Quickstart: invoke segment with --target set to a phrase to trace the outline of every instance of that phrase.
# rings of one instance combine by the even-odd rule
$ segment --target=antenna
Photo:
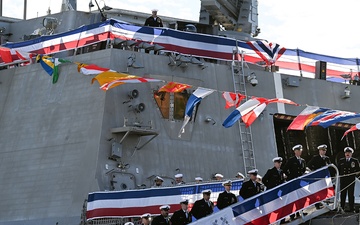
[[[26,20],[27,8],[27,0],[24,0],[24,12],[23,19]],[[1,12],[2,10],[2,0],[1,2]],[[2,11],[1,14],[2,16]]]
[[[77,6],[77,0],[63,0],[62,3],[61,8],[61,12],[68,11],[72,11],[76,10]]]

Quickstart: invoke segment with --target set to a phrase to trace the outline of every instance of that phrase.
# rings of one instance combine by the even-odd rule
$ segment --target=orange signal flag
[[[98,75],[92,79],[92,83],[96,82],[94,81],[97,80],[99,84],[101,89],[105,91],[125,83],[134,83],[155,82],[162,82],[162,80],[153,79],[151,78],[147,78],[131,75],[115,72],[111,71],[107,71]]]
[[[169,82],[169,83],[161,87],[158,91],[159,92],[180,92],[186,89],[191,87],[191,85],[184,84],[176,82]]]
[[[105,84],[115,80],[130,79],[135,79],[140,77],[132,75],[127,74],[110,71],[105,71],[107,72],[103,72],[94,77],[91,82],[92,84],[96,81],[98,81],[99,85],[102,86]],[[113,87],[120,85],[122,83],[115,84]]]

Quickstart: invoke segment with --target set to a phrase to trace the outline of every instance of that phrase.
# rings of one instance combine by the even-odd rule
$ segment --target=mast
[[[24,0],[24,8],[23,19],[26,20],[27,8],[27,0]],[[1,0],[1,4],[2,6],[2,2]],[[2,8],[1,6],[1,10],[2,12]]]

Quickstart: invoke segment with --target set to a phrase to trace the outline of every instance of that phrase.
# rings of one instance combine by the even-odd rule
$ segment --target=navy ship
[[[288,159],[292,154],[292,146],[303,144],[303,158],[308,161],[317,151],[316,146],[327,143],[329,156],[334,164],[342,157],[344,147],[349,146],[355,149],[354,157],[359,157],[359,132],[353,131],[342,139],[343,133],[359,121],[355,118],[326,127],[313,126],[300,130],[288,130],[289,125],[308,106],[353,112],[360,112],[360,106],[354,102],[360,94],[358,86],[359,60],[323,55],[285,47],[258,39],[257,0],[201,0],[201,9],[199,22],[161,16],[164,27],[143,27],[148,14],[107,7],[100,8],[97,1],[88,4],[96,9],[89,12],[76,11],[76,1],[63,0],[61,12],[28,20],[0,17],[1,62],[0,67],[0,178],[0,224],[8,225],[21,224],[37,225],[42,224],[122,224],[141,214],[122,215],[116,218],[106,213],[102,216],[91,214],[88,204],[99,196],[115,193],[142,193],[161,190],[151,188],[156,178],[161,176],[165,190],[175,190],[175,174],[182,174],[190,197],[198,196],[188,189],[205,186],[220,190],[222,184],[215,181],[215,175],[221,173],[224,179],[236,180],[239,172],[244,174],[255,168],[263,175],[273,165],[271,159],[278,156]],[[251,122],[235,121],[225,129],[224,122],[238,105],[254,98],[261,102],[271,99],[286,99],[298,105],[275,102],[254,113]],[[320,214],[336,211],[336,192],[331,192],[332,206],[316,213],[293,222],[295,224],[318,219],[323,224],[331,220],[320,218]],[[158,91],[170,82],[187,86],[180,92]],[[202,94],[190,112],[187,108],[187,101],[198,91]],[[231,109],[226,108],[225,94],[237,94]],[[119,76],[116,83],[96,76],[102,73]],[[356,217],[348,214],[343,224],[354,224]],[[195,177],[202,177],[204,184],[195,184]],[[232,185],[237,195],[239,185]]]

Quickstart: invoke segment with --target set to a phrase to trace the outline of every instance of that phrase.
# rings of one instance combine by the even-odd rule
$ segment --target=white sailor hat
[[[211,194],[211,190],[209,189],[205,189],[207,190],[203,190],[202,193],[202,194],[206,194],[210,195]]]
[[[244,178],[246,177],[240,172],[238,172],[236,176],[240,176]]]
[[[326,149],[325,150],[327,149],[327,145],[325,144],[321,144],[323,145],[319,145],[317,148],[318,150],[322,149]]]
[[[166,211],[170,209],[170,206],[168,205],[163,205],[159,207],[161,211],[162,210],[165,210]]]
[[[273,157],[273,162],[282,162],[283,161],[282,157],[275,157],[274,159]]]
[[[230,180],[228,180],[224,182],[223,181],[222,186],[231,186],[232,185],[232,181]]]
[[[133,225],[135,224],[131,222],[127,222],[123,225]]]
[[[179,203],[182,204],[188,205],[188,199],[184,200]]]
[[[225,177],[221,174],[217,173],[216,175],[215,173],[215,177],[219,177],[221,178]]]
[[[344,150],[344,152],[349,152],[354,153],[354,152],[353,148],[349,147],[345,147]]]
[[[293,151],[298,150],[302,151],[303,147],[301,144],[297,144],[299,145],[295,145],[292,149]]]
[[[183,176],[183,174],[179,173],[180,174],[176,174],[175,177],[176,178],[182,178]]]
[[[156,175],[155,180],[159,180],[163,182],[164,181],[163,178],[159,177],[161,176],[157,176]]]
[[[252,169],[254,170],[251,170],[246,173],[251,174],[252,174],[256,176],[258,174],[258,170],[256,169]]]
[[[195,181],[203,181],[203,178],[201,177],[195,177]]]
[[[157,10],[159,9],[153,9],[150,11],[155,12],[159,11]]]
[[[146,213],[142,215],[141,218],[150,218],[151,216],[151,214],[150,213]]]

